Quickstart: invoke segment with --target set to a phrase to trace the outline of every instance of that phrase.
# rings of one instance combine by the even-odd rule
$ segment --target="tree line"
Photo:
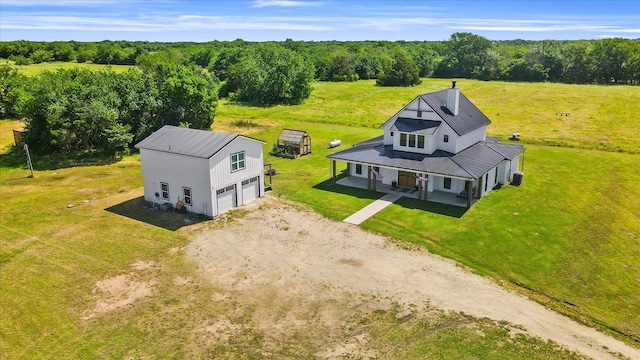
[[[77,68],[41,73],[35,80],[21,75],[14,67],[0,66],[0,118],[19,118],[25,121],[26,132],[23,139],[35,153],[66,153],[89,152],[110,156],[127,149],[164,125],[171,125],[210,130],[217,105],[217,85],[213,78],[203,70],[179,64],[169,53],[157,53],[140,57],[140,66],[119,74],[108,68],[98,71]]]
[[[186,62],[208,69],[221,80],[225,81],[232,65],[238,64],[240,60],[253,59],[251,52],[260,47],[271,44],[294,52],[303,58],[305,62],[313,65],[313,78],[322,81],[355,81],[359,79],[382,79],[378,85],[411,85],[416,83],[415,77],[467,78],[471,79],[538,82],[543,81],[586,84],[592,83],[640,85],[640,39],[614,38],[595,40],[558,41],[554,40],[536,41],[515,40],[503,41],[492,41],[480,36],[469,33],[454,33],[447,41],[352,41],[348,42],[332,41],[295,41],[288,39],[283,42],[250,42],[239,39],[232,41],[215,41],[202,43],[182,42],[173,43],[116,41],[88,42],[46,42],[20,41],[0,42],[0,58],[10,59],[19,65],[53,61],[66,61],[91,62],[99,64],[120,64],[135,65],[140,56],[160,51],[179,51]]]
[[[211,129],[219,97],[238,102],[262,105],[299,104],[311,95],[313,81],[356,81],[360,79],[375,79],[378,86],[410,86],[419,84],[423,77],[470,78],[486,80],[543,81],[638,85],[640,80],[640,48],[638,40],[608,39],[589,41],[514,41],[494,42],[470,33],[456,33],[446,42],[396,42],[378,41],[348,42],[310,42],[294,41],[254,43],[241,40],[200,44],[119,42],[85,43],[41,43],[21,41],[0,43],[0,56],[32,58],[40,56],[38,51],[47,51],[61,59],[81,61],[78,55],[92,46],[97,48],[99,63],[124,58],[138,66],[123,73],[115,73],[109,67],[97,72],[79,68],[41,73],[36,79],[24,77],[15,66],[0,66],[0,118],[19,118],[26,122],[25,140],[35,152],[63,152],[94,151],[111,155],[127,149],[162,126],[167,124],[201,129]]]

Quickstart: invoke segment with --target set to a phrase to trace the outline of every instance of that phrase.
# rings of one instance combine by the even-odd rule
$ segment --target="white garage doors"
[[[259,178],[257,175],[256,177],[249,179],[243,181],[242,183],[243,203],[247,203],[259,197],[259,188],[258,186],[259,182]]]
[[[236,189],[235,185],[231,185],[224,188],[222,188],[216,191],[217,196],[217,200],[218,214],[222,213],[237,206],[237,198]]]

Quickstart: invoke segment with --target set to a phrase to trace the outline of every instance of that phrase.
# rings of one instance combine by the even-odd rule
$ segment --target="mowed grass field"
[[[640,88],[485,82],[458,80],[464,94],[494,121],[487,132],[505,137],[519,131],[526,147],[523,186],[497,189],[469,210],[404,199],[363,223],[363,227],[421,246],[456,260],[548,306],[608,332],[640,348],[640,191],[638,121]],[[263,345],[254,329],[221,347],[205,343],[192,330],[207,320],[234,310],[227,305],[210,300],[217,290],[214,286],[183,288],[172,285],[176,276],[189,277],[196,271],[179,250],[194,233],[220,225],[215,220],[187,225],[169,213],[145,212],[136,200],[142,195],[140,165],[135,155],[116,162],[71,165],[54,157],[34,158],[35,177],[30,179],[21,153],[12,147],[11,131],[19,122],[4,120],[0,122],[0,275],[0,358],[84,358],[163,357],[255,358]],[[300,106],[252,107],[221,102],[213,129],[246,133],[267,142],[266,155],[283,127],[307,130],[313,139],[313,154],[294,160],[266,157],[279,172],[273,179],[274,194],[307,204],[325,216],[341,220],[371,202],[380,194],[335,186],[329,180],[331,167],[327,154],[382,133],[377,127],[418,94],[448,88],[450,81],[427,79],[417,88],[378,88],[368,81],[353,83],[317,83],[310,99]],[[474,319],[486,336],[479,336],[475,328],[414,322],[396,324],[393,314],[374,313],[362,321],[372,328],[372,346],[387,350],[389,357],[439,355],[450,358],[569,358],[573,356],[532,338],[521,337],[512,340],[502,325]],[[97,281],[133,271],[130,265],[138,261],[160,262],[163,267],[145,275],[156,281],[161,293],[116,312],[86,320],[82,318],[96,306],[93,290]],[[289,349],[311,344],[303,339],[327,335],[320,332],[300,338],[282,339],[281,355]],[[442,322],[455,324],[466,318],[455,314],[443,315]],[[573,108],[554,109],[562,103],[553,96],[572,100]],[[327,149],[328,142],[336,138],[344,142],[339,149]],[[556,117],[555,111],[570,111],[570,117]],[[403,341],[408,352],[398,352],[397,343]],[[570,122],[582,119],[588,124],[580,127]],[[121,216],[123,212],[138,213],[139,217]],[[251,122],[254,126],[234,126]]]
[[[35,76],[45,71],[49,71],[54,72],[60,69],[72,69],[77,67],[94,71],[102,70],[106,68],[110,68],[113,71],[118,73],[123,72],[131,68],[135,68],[135,66],[125,65],[110,65],[106,66],[101,64],[85,63],[61,62],[55,62],[35,64],[25,65],[19,66],[5,60],[6,61],[0,61],[0,66],[7,64],[18,69],[20,73],[26,76]]]

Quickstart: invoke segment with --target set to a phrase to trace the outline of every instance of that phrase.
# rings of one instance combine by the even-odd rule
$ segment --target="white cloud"
[[[257,8],[268,7],[310,7],[319,6],[324,3],[317,1],[311,1],[289,0],[255,0],[253,6]]]
[[[184,15],[173,17],[165,16],[128,19],[107,17],[90,17],[47,15],[34,16],[15,14],[7,14],[6,18],[2,18],[2,28],[18,30],[64,30],[87,31],[117,31],[142,32],[165,31],[184,31],[213,29],[224,30],[280,30],[303,31],[320,31],[335,30],[331,27],[326,25],[311,24],[308,22],[298,21],[282,18],[271,18],[219,16]]]

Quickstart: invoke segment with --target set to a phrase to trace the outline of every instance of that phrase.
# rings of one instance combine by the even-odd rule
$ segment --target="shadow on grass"
[[[123,158],[120,156],[106,156],[98,153],[82,152],[76,152],[67,154],[56,153],[48,154],[39,154],[31,153],[31,158],[33,166],[35,170],[54,170],[82,166],[93,166],[108,165],[116,163]],[[26,156],[24,150],[20,147],[13,146],[4,153],[0,154],[0,167],[17,168],[22,167],[26,168]]]
[[[415,199],[413,198],[403,197],[393,203],[408,209],[416,209],[437,214],[451,217],[460,218],[467,212],[468,208],[446,204],[439,203]],[[375,200],[380,198],[383,194],[383,193],[375,191],[334,184],[331,178],[313,186],[313,188],[326,191],[352,196],[363,199],[368,199]]]
[[[141,196],[107,208],[105,210],[118,215],[159,227],[172,231],[176,231],[182,227],[209,220],[205,217],[191,213],[178,213],[171,211],[161,211],[153,207],[149,204]]]
[[[370,199],[374,200],[380,198],[382,193],[377,192],[375,191],[358,188],[335,184],[331,179],[329,179],[324,181],[313,186],[313,188],[334,193],[348,195],[363,199]]]

